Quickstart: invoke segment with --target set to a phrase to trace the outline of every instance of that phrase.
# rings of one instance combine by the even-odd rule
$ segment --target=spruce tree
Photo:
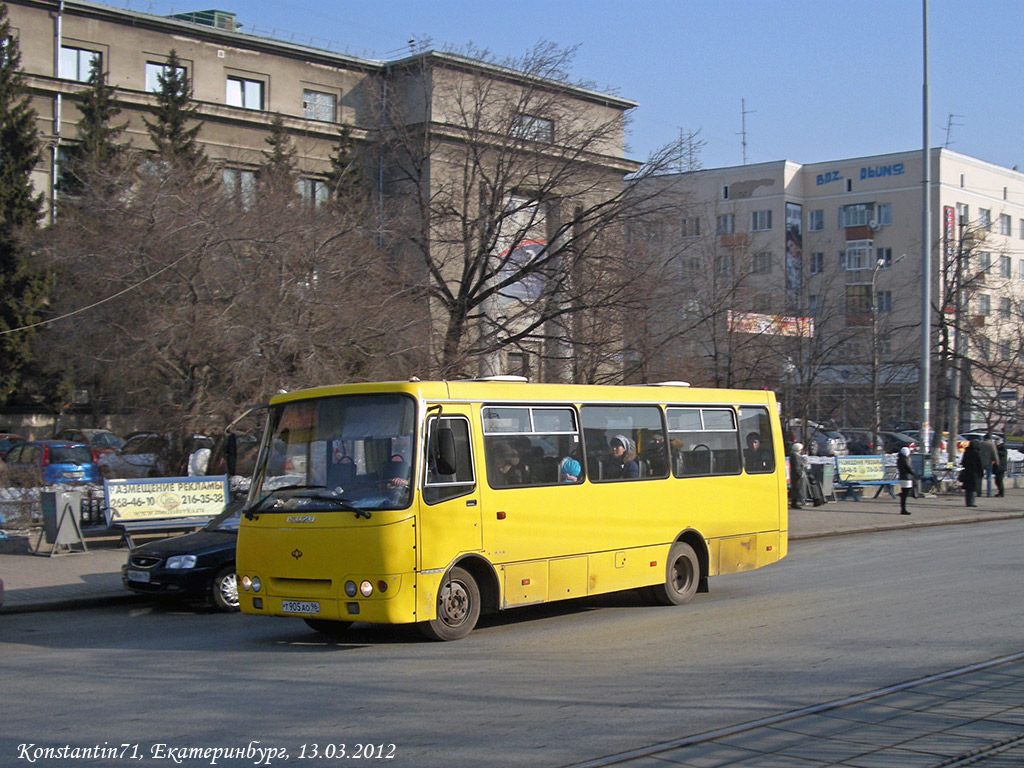
[[[41,148],[36,127],[36,114],[31,107],[20,66],[20,51],[17,40],[11,35],[6,5],[0,4],[0,402],[8,400],[17,387],[24,367],[30,356],[32,330],[17,330],[38,321],[48,286],[46,274],[32,268],[29,251],[24,244],[25,231],[36,227],[42,214],[42,196],[34,193],[30,175],[41,157]]]
[[[264,140],[271,148],[262,152],[267,160],[260,171],[260,184],[264,192],[295,192],[296,151],[279,112],[272,120],[270,133]]]
[[[199,169],[205,162],[205,154],[197,139],[202,123],[199,119],[197,107],[192,103],[192,91],[188,74],[172,48],[163,70],[158,76],[159,89],[156,94],[157,105],[152,109],[155,121],[144,120],[160,159],[177,166],[184,166]],[[197,121],[195,125],[188,127],[191,121]]]
[[[126,145],[116,143],[128,124],[113,125],[113,120],[120,114],[121,109],[114,100],[115,89],[107,83],[99,57],[93,59],[88,83],[90,88],[83,93],[81,102],[78,106],[81,116],[77,124],[78,142],[68,147],[61,170],[60,189],[63,194],[75,196],[83,193],[89,185],[89,179],[100,172],[109,179],[115,176],[126,154]]]
[[[352,137],[348,124],[341,124],[339,131],[339,142],[334,148],[334,153],[330,158],[331,169],[328,173],[328,185],[335,200],[361,200],[366,192],[360,170],[355,155],[355,141]]]

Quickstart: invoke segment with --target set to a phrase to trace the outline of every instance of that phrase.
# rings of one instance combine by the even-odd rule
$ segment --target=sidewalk
[[[30,535],[13,535],[7,540],[0,540],[0,576],[6,588],[2,613],[65,609],[129,601],[144,601],[149,598],[128,591],[121,583],[120,569],[126,560],[128,549],[118,547],[118,537],[109,535],[87,536],[87,553],[63,554],[52,557],[32,554],[38,532]],[[908,501],[909,516],[900,516],[898,499],[892,499],[884,492],[877,498],[871,498],[871,491],[860,501],[845,500],[789,512],[790,539],[794,541],[809,538],[895,529],[979,522],[1011,518],[1024,518],[1024,489],[1008,488],[1005,498],[980,497],[977,508],[966,508],[961,495],[932,496]],[[40,546],[41,553],[48,553],[49,545]]]

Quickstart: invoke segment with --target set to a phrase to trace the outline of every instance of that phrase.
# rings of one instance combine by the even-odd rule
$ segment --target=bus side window
[[[775,471],[775,455],[771,425],[767,409],[756,407],[741,407],[739,411],[740,427],[740,433],[744,441],[744,465],[747,473],[771,473]]]
[[[428,424],[426,452],[426,475],[423,493],[424,500],[429,504],[445,501],[472,492],[475,487],[468,420],[460,417],[433,417]],[[449,457],[445,457],[442,453],[443,444],[449,440],[454,443],[455,467],[445,466]],[[443,453],[448,454],[451,449],[447,447]],[[444,472],[453,468],[455,472]]]

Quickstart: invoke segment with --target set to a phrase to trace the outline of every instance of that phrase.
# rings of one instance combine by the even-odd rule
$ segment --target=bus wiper
[[[297,498],[314,499],[320,501],[326,501],[332,503],[342,510],[354,512],[356,518],[364,517],[369,520],[372,517],[370,511],[354,506],[350,500],[331,495],[316,493],[305,493],[303,494],[294,494],[292,498]]]
[[[259,498],[254,504],[246,509],[244,513],[246,519],[252,520],[256,511],[270,498],[277,493],[283,491],[302,489],[324,488],[326,486],[320,485],[292,484],[272,489]]]

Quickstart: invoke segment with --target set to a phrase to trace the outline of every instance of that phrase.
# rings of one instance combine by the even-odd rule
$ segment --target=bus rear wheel
[[[321,619],[304,619],[304,622],[312,629],[322,634],[333,637],[341,635],[351,626],[352,622]]]
[[[684,542],[675,542],[670,548],[666,566],[665,584],[648,587],[645,595],[651,602],[662,605],[682,605],[688,603],[697,592],[700,579],[700,567],[698,558],[693,548]]]
[[[481,607],[481,599],[478,585],[472,575],[462,568],[454,567],[445,577],[438,592],[436,618],[420,624],[421,630],[429,639],[447,641],[460,639],[468,635],[474,628],[479,618]]]

